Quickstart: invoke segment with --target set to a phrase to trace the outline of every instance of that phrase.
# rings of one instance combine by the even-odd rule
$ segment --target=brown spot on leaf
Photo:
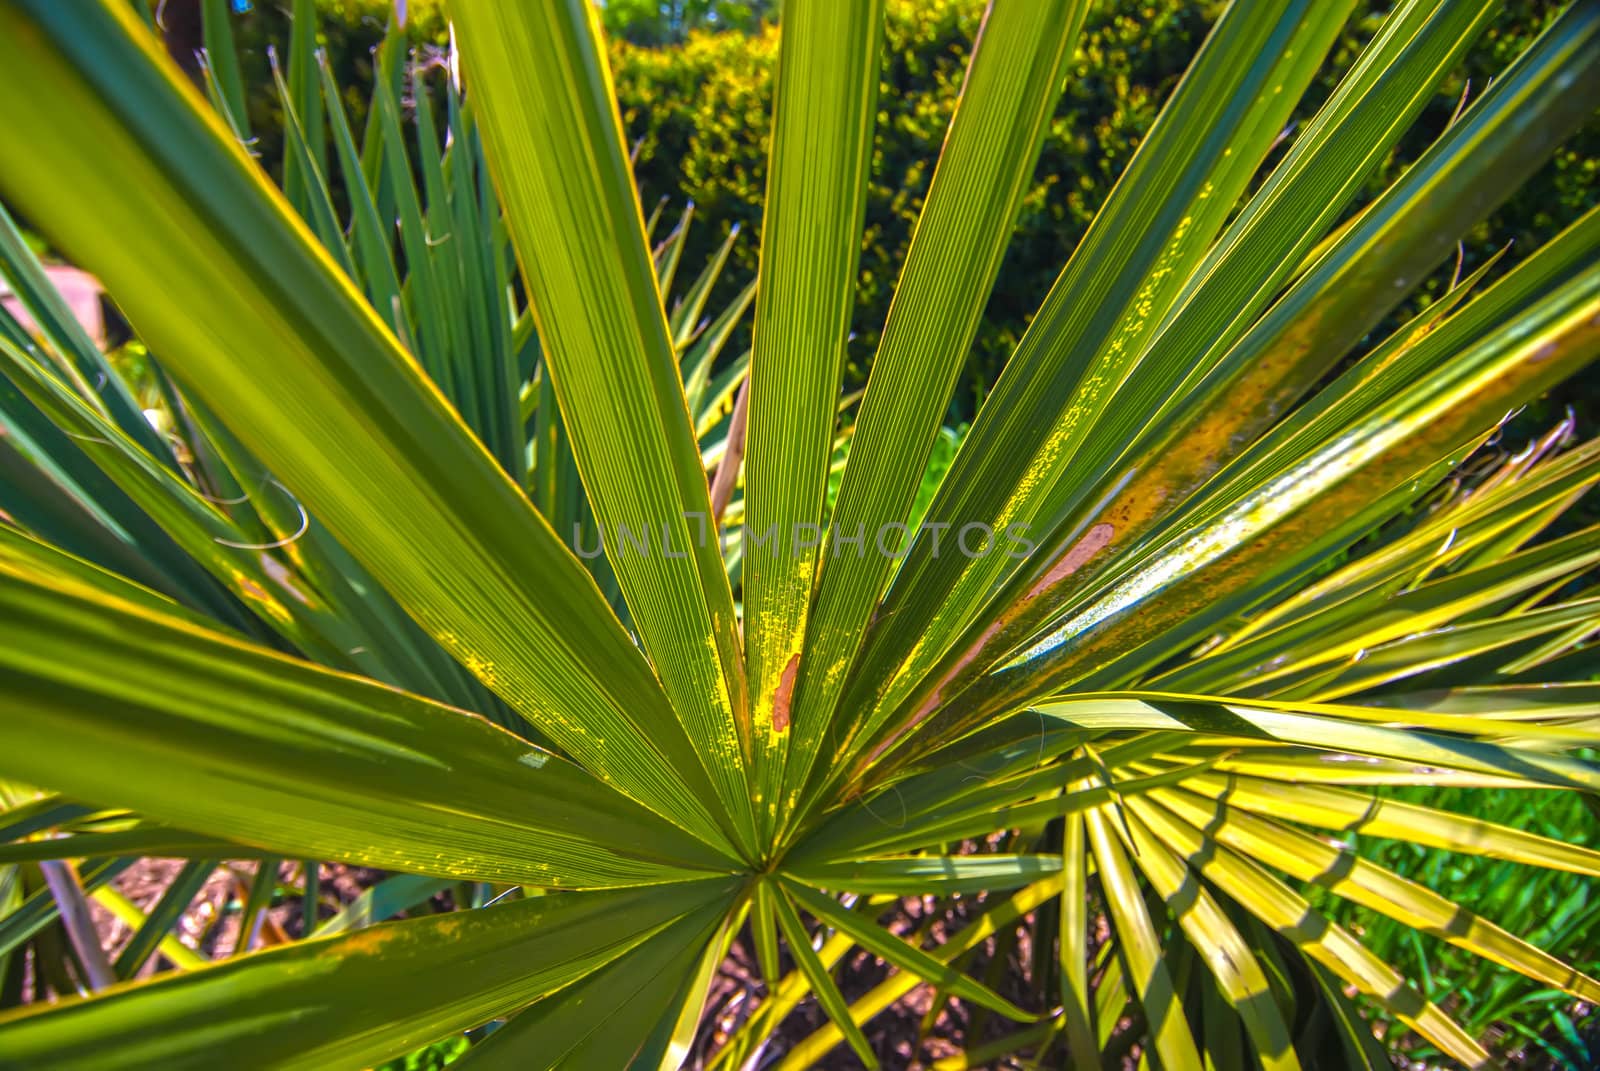
[[[396,935],[393,927],[375,926],[348,933],[342,937],[340,950],[343,955],[381,955]]]
[[[236,575],[234,579],[244,594],[253,599],[265,602],[271,602],[272,598],[266,590],[252,579],[243,575]]]
[[[772,725],[774,732],[785,732],[789,729],[792,698],[800,655],[797,651],[788,661],[782,673],[774,695]]]
[[[1075,573],[1110,542],[1115,532],[1113,525],[1102,522],[1091,527],[1034,586],[1027,598],[1033,598],[1062,579]]]

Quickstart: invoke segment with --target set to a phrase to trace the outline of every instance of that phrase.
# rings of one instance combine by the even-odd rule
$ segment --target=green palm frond
[[[877,118],[884,2],[789,0],[784,7],[758,277],[731,278],[734,231],[699,265],[684,255],[696,213],[640,206],[595,8],[586,0],[450,0],[462,74],[411,62],[397,27],[378,49],[367,127],[358,130],[301,0],[287,54],[271,69],[285,134],[281,188],[258,166],[225,4],[204,5],[207,51],[196,87],[126,0],[0,0],[0,196],[106,286],[135,338],[106,352],[78,325],[8,213],[0,209],[0,269],[32,327],[0,308],[0,1065],[22,1067],[372,1066],[448,1036],[467,1039],[463,1067],[596,1068],[818,1066],[839,1043],[878,1066],[874,1018],[919,985],[971,1009],[968,1050],[931,1066],[1136,1058],[1165,1069],[1383,1067],[1366,1012],[1462,1067],[1490,1067],[1495,1047],[1347,912],[1474,956],[1505,981],[1600,1004],[1600,981],[1442,880],[1423,881],[1370,844],[1593,882],[1600,864],[1592,837],[1466,814],[1476,792],[1600,795],[1600,599],[1591,594],[1600,531],[1570,518],[1600,477],[1600,447],[1565,422],[1514,453],[1502,445],[1508,415],[1600,355],[1600,209],[1510,267],[1485,264],[1391,333],[1368,336],[1589,114],[1600,92],[1600,2],[1575,1],[1394,181],[1363,202],[1363,189],[1494,14],[1487,0],[1402,0],[1281,153],[1282,134],[1346,26],[1352,2],[1233,0],[1057,279],[970,430],[942,428],[1074,56],[1087,5],[1076,0],[991,0],[862,396],[840,396]],[[255,861],[232,955],[198,952],[173,927],[223,861]],[[736,940],[751,949],[765,995],[712,1050],[700,1028],[710,981]],[[390,872],[330,919],[318,916],[323,861]],[[162,895],[136,905],[113,882],[146,856],[183,860]],[[257,949],[271,903],[302,897],[299,937]],[[829,1021],[777,1053],[779,1026],[810,996]],[[853,952],[883,961],[889,975],[864,994],[836,977]],[[120,919],[128,941],[102,948],[88,904]],[[1013,953],[1026,984],[997,984]]]

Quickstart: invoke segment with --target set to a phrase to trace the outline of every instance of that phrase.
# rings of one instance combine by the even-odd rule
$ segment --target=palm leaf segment
[[[1378,1059],[1343,993],[1356,992],[1464,1066],[1488,1064],[1481,1044],[1315,906],[1333,894],[1592,1003],[1600,984],[1462,906],[1353,852],[1356,833],[1596,877],[1595,851],[1392,796],[1390,785],[1595,791],[1594,600],[1574,585],[1600,558],[1595,530],[1543,535],[1600,477],[1600,455],[1563,426],[1516,457],[1477,453],[1504,417],[1600,351],[1600,217],[1592,213],[1479,293],[1479,271],[1351,365],[1344,356],[1583,120],[1600,87],[1600,4],[1576,2],[1391,186],[1342,226],[1353,198],[1493,12],[1474,0],[1406,0],[1388,15],[1342,82],[1262,177],[1263,163],[1341,29],[1350,4],[1235,2],[1221,18],[1032,323],[915,533],[904,527],[949,395],[991,289],[1085,14],[1080,0],[995,0],[987,14],[857,414],[841,432],[839,386],[871,151],[882,4],[796,0],[785,6],[759,277],[722,310],[709,306],[734,236],[691,282],[677,281],[689,214],[664,238],[639,208],[592,5],[453,0],[467,87],[409,85],[398,34],[381,48],[371,123],[354,131],[301,4],[278,91],[288,120],[284,192],[252,160],[224,12],[208,9],[210,104],[179,75],[128,4],[0,4],[0,80],[13,124],[0,148],[0,190],[105,285],[138,332],[138,372],[81,334],[6,217],[0,260],[39,329],[0,315],[0,578],[6,794],[0,956],[14,956],[58,917],[71,937],[85,895],[117,906],[138,932],[115,965],[83,946],[67,966],[104,995],[5,1017],[0,1048],[16,1067],[205,1066],[241,1060],[359,1067],[489,1022],[467,1066],[673,1066],[687,1050],[709,973],[747,922],[770,996],[720,1059],[738,1060],[810,990],[832,1018],[782,1064],[804,1068],[842,1040],[875,1063],[862,1024],[920,981],[1024,1025],[1002,1049],[1060,1047],[1087,1067],[1106,1046],[1144,1044],[1169,1070],[1216,1065],[1249,1048],[1266,1068],[1314,1062],[1291,1000],[1323,1001],[1345,1067]],[[164,932],[221,858],[342,861],[401,872],[310,940],[127,989],[116,985],[159,949],[185,969],[199,958]],[[1027,918],[1051,961],[1048,1007],[1021,1009],[959,970],[962,955]],[[897,895],[965,896],[992,893],[968,930],[929,953],[874,920]],[[193,860],[148,917],[106,885],[132,856]],[[359,928],[452,885],[523,898],[454,915]],[[878,989],[849,1004],[829,972],[856,945],[898,968]],[[727,350],[758,288],[750,352]],[[336,170],[350,197],[345,219],[328,191]]]

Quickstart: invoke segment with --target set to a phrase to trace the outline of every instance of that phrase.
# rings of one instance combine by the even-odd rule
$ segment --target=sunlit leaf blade
[[[777,922],[773,898],[779,894],[773,882],[765,880],[756,884],[752,898],[750,917],[752,941],[762,978],[770,993],[776,994],[782,976],[779,965]]]
[[[19,306],[26,309],[42,333],[91,389],[98,404],[108,418],[169,469],[174,462],[169,446],[150,425],[126,387],[71,310],[25,242],[11,214],[0,205],[0,273]],[[11,319],[7,309],[5,319]]]
[[[1293,784],[1308,781],[1334,786],[1426,786],[1432,788],[1490,788],[1523,789],[1546,787],[1539,782],[1511,775],[1443,769],[1399,759],[1385,759],[1370,755],[1352,760],[1348,754],[1308,751],[1295,745],[1243,748],[1228,745],[1200,749],[1210,754],[1213,768],[1222,773],[1254,777]]]
[[[1,96],[35,95],[49,85],[51,108],[16,108],[20,121],[0,158],[0,184],[57,242],[103,280],[140,333],[184,383],[230,422],[241,439],[451,653],[541,729],[637,797],[703,831],[711,828],[700,764],[640,653],[614,619],[592,581],[332,264],[239,145],[185,82],[126,4],[95,0],[70,10],[45,2],[8,5],[0,14]],[[108,229],[149,240],[106,243]],[[99,206],[92,218],[80,211],[86,200]]]
[[[1380,798],[1316,783],[1289,784],[1257,778],[1196,773],[1183,782],[1185,789],[1201,792],[1259,812],[1337,832],[1401,839],[1430,847],[1600,877],[1600,852],[1470,816],[1453,813],[1401,800]]]
[[[949,993],[1000,1013],[1016,1021],[1031,1021],[1037,1017],[1016,1006],[975,981],[941,963],[919,948],[881,929],[872,918],[848,910],[829,897],[791,881],[784,881],[785,891],[822,922],[851,936],[861,947]]]
[[[1417,0],[1399,8],[1249,204],[1194,270],[1187,295],[1102,411],[1079,414],[1094,430],[1078,434],[1070,478],[1040,481],[1036,493],[1057,503],[1039,511],[1027,534],[1039,546],[957,638],[947,609],[906,670],[913,680],[948,643],[948,650],[913,697],[953,695],[1056,613],[1067,592],[1080,589],[1227,460],[1270,424],[1403,294],[1384,272],[1413,273],[1441,254],[1453,235],[1439,221],[1467,220],[1465,205],[1481,203],[1485,184],[1504,194],[1524,177],[1529,155],[1519,145],[1496,153],[1462,127],[1426,168],[1411,171],[1326,258],[1321,274],[1308,275],[1254,327],[1251,319],[1281,289],[1294,260],[1330,222],[1427,98],[1430,88],[1470,44],[1493,6]],[[990,595],[985,586],[1001,573],[993,562],[976,562],[952,603],[959,607]],[[1529,137],[1516,101],[1501,93],[1488,125]]]
[[[794,0],[786,4],[777,73],[751,365],[745,476],[744,623],[751,692],[752,733],[757,744],[756,799],[765,827],[774,827],[783,800],[784,762],[789,745],[793,701],[819,551],[841,369],[853,310],[867,178],[873,150],[883,18],[883,0]]]
[[[772,899],[779,927],[790,951],[832,1024],[837,1028],[869,1071],[875,1071],[879,1063],[861,1029],[860,1022],[844,999],[832,977],[813,947],[811,938],[785,893],[778,890]]]
[[[61,789],[77,798],[113,802],[178,826],[299,856],[339,859],[390,869],[542,885],[626,884],[682,878],[682,864],[717,866],[717,854],[583,772],[485,721],[382,686],[300,663],[78,585],[32,574],[26,560],[7,555],[0,563],[1,630],[11,713],[0,729],[7,775]],[[475,770],[469,781],[454,774],[456,766]],[[73,652],[96,650],[92,664]]]
[[[1238,500],[1253,487],[1282,474],[1345,427],[1406,390],[1413,390],[1428,376],[1490,332],[1518,316],[1534,302],[1571,281],[1592,266],[1592,251],[1600,235],[1600,211],[1591,210],[1450,318],[1418,339],[1394,338],[1380,346],[1255,443],[1209,486],[1201,500],[1184,512],[1189,519],[1213,516]]]
[[[357,668],[348,653],[361,639],[345,620],[334,614],[317,593],[298,588],[285,571],[219,509],[107,421],[102,419],[64,384],[5,342],[0,340],[0,368],[52,421],[79,440],[81,450],[182,548],[272,628],[308,655],[339,668]]]
[[[1504,720],[1560,720],[1588,715],[1600,699],[1600,684],[1592,682],[1569,682],[1550,681],[1532,685],[1490,685],[1373,696],[1371,702],[1384,706],[1397,706],[1409,710],[1429,710],[1463,715],[1482,714]]]
[[[347,935],[300,942],[159,982],[120,989],[100,1000],[29,1009],[0,1018],[0,1048],[17,1067],[102,1068],[108,1051],[125,1068],[208,1068],[220,1063],[262,1066],[308,1060],[327,1068],[366,1068],[451,1033],[509,1013],[578,980],[630,950],[668,923],[728,895],[726,883],[711,881],[646,892],[559,893],[468,912],[383,924]]]
[[[1347,229],[1263,316],[1253,317],[1288,279],[1288,261],[1309,247],[1355,190],[1352,180],[1398,139],[1439,78],[1458,60],[1494,12],[1491,4],[1424,2],[1401,5],[1251,202],[1218,241],[1191,281],[1193,292],[1152,346],[1127,388],[1138,404],[1120,420],[1146,421],[1121,464],[1139,469],[1098,512],[1118,528],[1118,545],[1126,545],[1154,516],[1178,503],[1317,380],[1439,259],[1484,205],[1508,194],[1558,141],[1571,117],[1553,94],[1499,92],[1475,103],[1475,107]],[[1558,82],[1564,67],[1545,58],[1531,66],[1535,88]],[[1552,114],[1547,123],[1525,123],[1526,113],[1539,107]],[[1436,316],[1449,307],[1437,302],[1428,312]],[[1222,397],[1234,397],[1239,405],[1221,406]],[[1339,161],[1361,162],[1351,173]]]
[[[1059,857],[1047,855],[997,855],[970,856],[921,856],[898,858],[866,859],[851,863],[797,865],[784,871],[796,879],[814,887],[843,892],[907,895],[999,891],[1032,883],[1062,869]]]
[[[1428,1038],[1465,1066],[1475,1068],[1490,1066],[1489,1054],[1436,1006],[1424,999],[1391,968],[1367,950],[1343,928],[1329,922],[1308,905],[1304,899],[1252,861],[1216,843],[1213,839],[1144,801],[1134,800],[1128,804],[1136,819],[1221,890],[1268,926],[1285,936],[1303,952]]]
[[[328,664],[337,667],[350,663],[367,676],[464,708],[477,710],[498,723],[532,732],[527,723],[500,702],[418,626],[279,481],[231,435],[205,406],[189,396],[177,403],[192,418],[215,455],[219,471],[235,477],[239,493],[210,497],[248,500],[234,507],[245,518],[254,513],[265,529],[256,537],[260,544],[279,544],[269,553],[291,571],[285,591],[290,608],[305,602],[302,592],[314,603],[326,602],[325,613],[338,616],[355,635]],[[277,561],[260,560],[261,569],[275,580],[265,588],[269,591],[283,583]]]
[[[794,1011],[799,1004],[811,994],[810,984],[803,970],[796,968],[777,980],[770,999],[759,1013],[760,1019],[770,1024],[781,1022]],[[835,933],[823,941],[817,952],[818,960],[825,969],[832,970],[845,955],[853,950],[854,944],[846,935]],[[748,1059],[753,1051],[763,1045],[764,1039],[742,1031],[724,1052],[728,1058]],[[768,904],[772,902],[771,898],[780,895],[775,882],[765,882],[768,889]],[[770,906],[773,915],[776,928],[776,908]],[[840,1037],[835,1031],[834,1041]],[[724,1058],[719,1055],[719,1064]]]
[[[95,808],[82,804],[71,802],[56,794],[45,794],[32,801],[11,806],[0,813],[0,840],[11,841],[56,828],[81,818],[93,817],[96,813]]]
[[[468,313],[466,363],[473,376],[479,423],[498,460],[515,477],[520,477],[526,460],[526,437],[519,410],[519,393],[526,380],[514,321],[507,314],[507,294],[511,289],[512,268],[503,224],[484,161],[476,118],[453,80],[447,83],[447,152],[438,178],[448,181],[451,232],[465,237],[453,249]]]
[[[730,952],[733,939],[740,931],[748,914],[749,903],[746,899],[734,910],[725,914],[708,940],[701,940],[690,975],[670,990],[670,1001],[664,1015],[658,1016],[658,1023],[634,1058],[641,1071],[679,1071],[689,1060],[717,978]]]
[[[163,575],[123,534],[114,531],[82,501],[37,463],[38,455],[31,457],[16,446],[14,431],[0,437],[0,498],[14,525],[74,555],[159,590],[181,597],[182,588],[174,579]]]
[[[1042,835],[1048,822],[1108,803],[1113,793],[1106,788],[1092,788],[1079,793],[1052,793],[1029,801],[959,809],[955,814],[943,813],[893,829],[887,836],[882,829],[874,831],[851,830],[861,839],[869,842],[870,850],[888,852],[929,851],[970,838],[990,835],[1001,829],[1014,829]],[[831,845],[818,849],[818,857],[832,861],[842,861],[850,857],[851,849]],[[1150,784],[1133,783],[1118,790],[1134,793],[1164,782],[1152,780]],[[879,807],[893,806],[881,796],[876,803]]]
[[[230,5],[224,0],[201,0],[202,27],[205,50],[204,61],[210,83],[221,98],[223,114],[241,139],[248,139],[252,134],[244,88],[231,21]]]
[[[1587,1000],[1600,992],[1600,983],[1448,899],[1361,858],[1348,849],[1335,846],[1272,819],[1199,798],[1179,790],[1161,790],[1150,798],[1252,859],[1304,881],[1309,881],[1401,922]]]
[[[83,832],[68,836],[26,840],[0,846],[0,863],[30,862],[44,860],[123,856],[129,857],[150,856],[192,859],[227,857],[241,859],[257,858],[266,854],[264,850],[215,837],[209,837],[158,825],[142,824],[131,829],[101,832]]]
[[[149,916],[114,886],[100,886],[89,893],[92,899],[120,922],[137,932],[153,921],[154,913]],[[168,932],[160,935],[155,947],[167,961],[182,970],[190,970],[209,965],[210,960],[181,941],[175,933]],[[174,885],[164,894],[162,904],[166,904]]]
[[[1036,774],[998,781],[993,785],[946,799],[935,797],[918,802],[916,796],[937,784],[936,774],[889,785],[882,793],[868,793],[850,807],[842,808],[796,845],[790,856],[796,868],[819,862],[847,863],[867,855],[925,850],[971,837],[986,836],[1001,828],[1042,829],[1046,822],[1107,803],[1111,791],[1103,786],[1091,786],[1075,792],[1060,791],[1065,780],[1097,773],[1105,763],[1116,769],[1123,760],[1112,756],[1118,747],[1110,747],[1102,755],[1103,763],[1080,756],[1065,764],[1046,766]],[[1132,776],[1117,783],[1118,793],[1134,793],[1184,778],[1190,771],[1177,769],[1149,777]],[[1143,734],[1152,746],[1135,741],[1133,757],[1161,750],[1172,742],[1161,731]],[[1046,723],[1058,720],[1046,712]]]
[[[1205,660],[1225,655],[1262,632],[1294,628],[1313,616],[1333,624],[1358,616],[1383,600],[1434,575],[1481,560],[1488,563],[1522,546],[1535,533],[1527,529],[1537,523],[1539,532],[1600,479],[1600,452],[1593,443],[1562,453],[1542,464],[1536,459],[1553,441],[1548,435],[1532,452],[1535,460],[1526,467],[1514,457],[1501,466],[1488,479],[1430,513],[1421,514],[1410,529],[1327,575],[1263,605],[1197,657]],[[1565,422],[1553,432],[1557,441],[1565,431]]]
[[[230,627],[250,628],[251,616],[93,463],[66,431],[56,427],[8,378],[0,377],[0,409],[9,427],[0,440],[0,487],[14,522],[78,556],[147,584]],[[64,530],[73,533],[67,539],[56,539]]]
[[[185,864],[146,917],[135,928],[133,937],[116,958],[114,969],[120,981],[131,978],[158,947],[165,951],[170,940],[169,933],[189,906],[190,902],[218,865],[215,860],[196,860]],[[205,965],[202,958],[198,963],[190,960],[181,965],[190,968]]]
[[[976,1044],[951,1055],[940,1058],[928,1065],[931,1071],[962,1071],[995,1066],[995,1061],[1000,1061],[1029,1050],[1038,1051],[1052,1040],[1057,1029],[1050,1023],[1043,1023],[1012,1032],[1000,1038],[980,1044]]]
[[[1471,616],[1473,612],[1506,607],[1516,596],[1571,578],[1600,561],[1600,528],[1592,527],[1503,558],[1482,568],[1459,571],[1384,600],[1367,600],[1349,608],[1342,621],[1325,614],[1314,617],[1297,628],[1272,630],[1213,659],[1196,660],[1187,672],[1169,673],[1152,684],[1177,690],[1216,692],[1242,687],[1258,695],[1278,686],[1276,677],[1292,678],[1314,666],[1350,660],[1362,651],[1437,628]],[[1314,638],[1316,649],[1299,656],[1301,645]]]
[[[301,130],[306,151],[303,156],[286,157],[283,185],[289,198],[298,207],[317,198],[318,179],[313,174],[326,174],[327,167],[324,117],[316,74],[317,26],[314,0],[293,0],[284,102],[296,112],[296,125]],[[292,173],[295,168],[302,170],[300,176]],[[304,186],[303,196],[298,186]]]
[[[1171,627],[1195,628],[1187,622],[1194,584],[1204,584],[1206,598],[1214,607],[1278,565],[1285,554],[1304,554],[1334,538],[1351,538],[1335,526],[1372,497],[1372,488],[1400,487],[1420,469],[1491,426],[1502,414],[1600,353],[1600,270],[1589,270],[1463,352],[1458,359],[1392,400],[1208,523],[1177,535],[1135,574],[1036,643],[971,693],[976,710],[999,711],[1041,684],[1061,684],[1093,674],[1109,678],[1155,661],[1166,648],[1153,642]],[[1127,669],[1105,665],[1110,645],[1129,652]]]
[[[1152,1044],[1164,1067],[1180,1071],[1200,1071],[1202,1063],[1170,974],[1161,957],[1160,940],[1146,908],[1132,866],[1107,814],[1095,809],[1084,816],[1089,841],[1096,863],[1116,940],[1148,1024]]]
[[[736,223],[729,228],[728,234],[700,274],[673,307],[669,319],[674,347],[680,354],[680,365],[685,365],[688,355],[683,351],[709,327],[701,317],[713,288],[717,285],[740,233],[740,226]],[[684,376],[685,392],[687,397],[689,375],[686,371]],[[731,310],[725,310],[718,316],[719,320]],[[694,407],[691,400],[691,415]]]
[[[329,119],[329,127],[350,206],[349,230],[360,271],[357,275],[374,310],[401,340],[410,336],[409,324],[400,297],[401,287],[388,238],[380,217],[378,206],[361,165],[361,157],[350,128],[343,101],[325,55],[317,57],[317,73]]]
[[[1042,305],[982,409],[947,476],[877,618],[879,629],[863,653],[845,708],[873,707],[856,732],[865,739],[904,703],[904,718],[919,722],[951,696],[937,691],[915,703],[905,693],[926,668],[916,656],[929,648],[930,621],[945,616],[939,631],[965,625],[992,584],[1027,551],[1053,491],[1072,486],[1063,473],[1098,413],[1127,374],[1190,270],[1197,265],[1329,47],[1349,9],[1341,3],[1236,3],[1226,9]],[[949,534],[962,532],[988,536],[973,553],[953,553]],[[913,658],[920,668],[902,672]]]
[[[834,541],[841,534],[873,544],[827,551],[792,699],[799,722],[788,784],[801,785],[809,773],[864,628],[896,561],[876,545],[881,526],[904,524],[958,371],[970,347],[1010,235],[1088,5],[1080,0],[1042,0],[989,6],[895,292],[862,406],[831,524]]]
[[[47,887],[40,887],[23,899],[11,912],[0,919],[0,955],[8,955],[57,919],[60,909]],[[107,885],[136,861],[132,857],[84,864],[80,871],[79,877],[82,888],[91,894]]]
[[[486,148],[530,292],[543,352],[586,492],[609,543],[609,557],[639,636],[747,851],[753,845],[749,789],[743,772],[746,724],[742,662],[729,582],[709,526],[710,502],[666,318],[651,265],[601,41],[596,9],[577,0],[538,6],[510,6],[487,0],[456,0],[451,6],[467,67],[469,89],[482,101]]]
[[[673,922],[615,960],[513,1017],[458,1062],[467,1071],[545,1071],[560,1067],[581,1068],[626,1067],[687,982],[699,953],[717,920],[719,905],[712,905]]]
[[[1555,548],[1513,552],[1510,547],[1488,558],[1480,568],[1461,568],[1440,579],[1417,584],[1422,575],[1475,557],[1533,515],[1545,521],[1552,504],[1563,507],[1600,478],[1593,451],[1573,451],[1532,478],[1474,491],[1464,502],[1437,515],[1372,554],[1363,557],[1251,619],[1219,645],[1148,682],[1156,687],[1195,686],[1209,678],[1212,687],[1254,687],[1265,637],[1272,637],[1280,651],[1295,651],[1286,661],[1302,667],[1316,663],[1317,654],[1301,647],[1313,635],[1319,648],[1326,637],[1361,635],[1364,641],[1341,652],[1346,658],[1367,647],[1503,607],[1519,593],[1575,575],[1590,566],[1585,536],[1553,541]],[[1364,630],[1393,612],[1410,606],[1424,614],[1412,627]],[[1514,574],[1524,564],[1538,575],[1524,586]]]
[[[1063,882],[1059,876],[1032,884],[983,912],[950,940],[939,947],[932,955],[939,962],[949,964],[1005,929],[1061,892]],[[892,975],[848,1007],[856,1022],[865,1023],[921,984],[921,979],[912,972],[902,971]],[[778,1071],[808,1071],[842,1039],[842,1032],[835,1022],[831,1022],[793,1047],[778,1066]]]
[[[754,299],[757,284],[753,279],[704,331],[698,340],[684,356],[684,383],[687,403],[695,423],[696,435],[703,438],[709,430],[708,422],[714,415],[720,402],[719,392],[711,391],[713,396],[708,399],[706,394],[711,388],[711,370]]]
[[[667,237],[651,253],[659,291],[664,294],[672,290],[684,248],[695,213],[694,205],[691,201],[684,208],[677,223]],[[646,225],[647,233],[654,231],[655,214]],[[665,206],[664,202],[656,208],[657,214]]]
[[[1277,1006],[1263,970],[1245,940],[1216,900],[1205,890],[1194,873],[1139,826],[1130,826],[1128,846],[1135,852],[1136,865],[1166,903],[1195,950],[1212,973],[1231,1007],[1242,1019],[1264,1068],[1298,1071],[1301,1065],[1291,1045],[1289,1030]]]
[[[395,874],[381,880],[363,891],[335,915],[321,922],[316,931],[322,937],[361,928],[390,919],[400,912],[412,908],[445,890],[455,883],[450,879],[410,874]]]
[[[1063,1019],[1067,1053],[1075,1063],[1091,1067],[1101,1059],[1094,1028],[1094,995],[1089,986],[1090,955],[1089,940],[1091,906],[1088,895],[1087,833],[1082,816],[1072,815],[1064,819],[1062,835],[1063,888],[1060,894],[1058,951]]]
[[[57,577],[70,584],[86,585],[123,601],[154,610],[211,630],[226,633],[230,631],[226,626],[175,601],[171,597],[148,589],[114,572],[75,556],[58,547],[9,526],[0,525],[0,559],[28,561],[29,569],[44,575]]]
[[[1541,658],[1540,647],[1552,654],[1591,634],[1600,618],[1600,599],[1581,599],[1479,622],[1457,625],[1394,642],[1374,649],[1355,664],[1302,675],[1271,689],[1275,696],[1335,701],[1349,695],[1374,690],[1435,670],[1448,676],[1452,669],[1466,672],[1470,678],[1490,677],[1529,657]],[[1573,731],[1584,732],[1582,725],[1571,725]],[[1508,740],[1520,735],[1513,731]]]
[[[297,102],[295,93],[286,83],[275,61],[272,66],[274,80],[284,112],[285,139],[287,143],[285,159],[285,194],[296,203],[297,211],[309,222],[323,245],[344,273],[354,279],[356,274],[334,207],[330,189],[326,179],[326,161],[317,161],[310,133],[302,124],[300,111],[306,102]],[[295,32],[300,33],[310,22],[305,13],[297,13],[294,20]],[[313,107],[320,136],[321,99],[319,94],[309,101]],[[297,184],[303,190],[297,195],[294,188]],[[304,5],[306,0],[297,0],[297,5]],[[298,180],[291,183],[291,174]]]
[[[429,228],[423,212],[422,196],[414,179],[412,151],[408,146],[399,115],[399,92],[382,78],[374,82],[374,99],[369,119],[375,122],[386,175],[385,192],[393,199],[398,227],[400,252],[404,254],[406,271],[403,294],[413,312],[413,353],[434,383],[460,409],[464,402],[464,385],[452,364],[452,354],[447,336],[448,320],[438,313],[445,307],[437,288]]]
[[[1103,730],[1126,729],[1189,732],[1212,736],[1275,740],[1310,748],[1399,759],[1412,764],[1526,778],[1561,787],[1600,789],[1600,765],[1588,760],[1502,747],[1485,741],[1410,730],[1329,715],[1342,708],[1284,703],[1218,700],[1202,697],[1129,695],[1077,696],[1036,704],[1035,710],[1077,727]]]

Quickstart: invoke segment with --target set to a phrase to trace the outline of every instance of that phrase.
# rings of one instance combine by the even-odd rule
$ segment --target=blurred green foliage
[[[604,0],[601,10],[603,24],[609,35],[638,45],[655,46],[680,43],[692,32],[725,30],[748,31],[755,29],[763,18],[769,17],[777,7],[776,0]]]

